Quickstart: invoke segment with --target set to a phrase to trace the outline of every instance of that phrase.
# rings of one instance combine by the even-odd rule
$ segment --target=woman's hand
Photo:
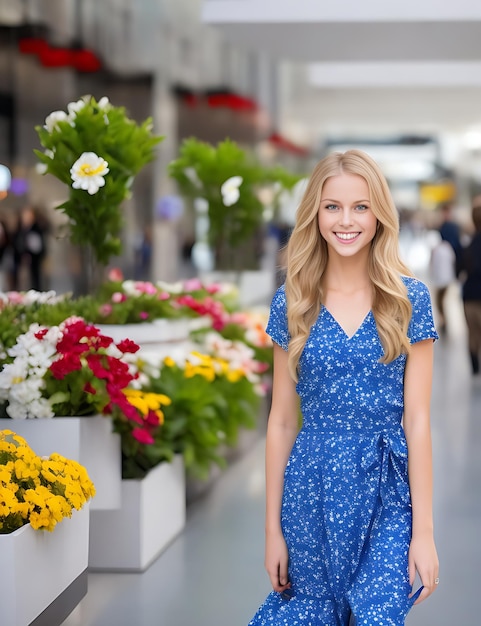
[[[411,586],[414,584],[416,570],[424,588],[414,604],[418,604],[427,598],[436,588],[439,581],[439,562],[433,536],[429,531],[422,535],[413,535],[409,551],[409,578]]]
[[[280,530],[266,533],[265,564],[265,568],[269,576],[274,591],[278,592],[282,592],[291,586],[288,580],[288,553],[286,544],[281,530]]]

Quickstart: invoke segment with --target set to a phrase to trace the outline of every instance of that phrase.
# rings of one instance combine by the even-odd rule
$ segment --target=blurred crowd
[[[445,335],[448,329],[448,317],[446,313],[446,299],[448,291],[452,285],[458,283],[460,287],[460,296],[462,300],[468,336],[468,348],[473,376],[480,373],[481,340],[481,195],[476,195],[472,201],[471,214],[473,230],[468,237],[454,218],[451,204],[441,207],[441,220],[439,226],[439,239],[432,249],[430,258],[429,273],[430,282],[434,292],[434,301],[439,321],[438,325],[441,336]]]
[[[49,228],[49,224],[42,212],[35,207],[27,205],[18,213],[13,216],[8,216],[0,220],[0,290],[6,291],[13,290],[29,289],[42,290],[48,288],[45,284],[45,274],[43,267],[47,252],[47,244]]]

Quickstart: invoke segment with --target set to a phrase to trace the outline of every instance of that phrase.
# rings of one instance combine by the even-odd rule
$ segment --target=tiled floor
[[[270,589],[263,567],[264,460],[263,438],[261,434],[248,453],[227,470],[208,493],[189,507],[186,530],[144,574],[89,574],[89,593],[63,626],[245,626]],[[481,567],[481,504],[479,487],[481,480],[481,379],[472,380],[466,351],[464,320],[457,290],[452,289],[448,308],[451,332],[436,344],[434,388],[432,411],[435,466],[435,501],[436,533],[441,565],[439,590],[428,601],[414,608],[406,622],[408,626],[461,626],[478,623],[479,571]]]

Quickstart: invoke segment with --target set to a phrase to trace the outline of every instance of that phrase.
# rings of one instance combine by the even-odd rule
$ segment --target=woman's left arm
[[[435,590],[439,569],[439,564],[434,540],[433,527],[432,500],[432,451],[430,421],[430,410],[433,362],[433,339],[428,339],[413,344],[406,364],[404,386],[404,412],[403,423],[408,449],[408,469],[413,515],[411,543],[409,553],[409,578],[412,586],[417,571],[424,587],[415,604],[422,602]]]

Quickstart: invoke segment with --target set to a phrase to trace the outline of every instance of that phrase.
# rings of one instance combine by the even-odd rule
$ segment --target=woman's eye
[[[332,211],[337,210],[337,205],[333,204],[329,204],[325,206],[326,209]]]
[[[358,211],[360,212],[368,210],[369,207],[365,205],[361,204],[356,206],[356,211]]]

